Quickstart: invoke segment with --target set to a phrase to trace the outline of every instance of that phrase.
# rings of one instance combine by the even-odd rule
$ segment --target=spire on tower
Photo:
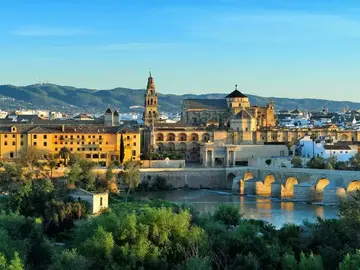
[[[238,87],[236,83],[235,85],[235,90],[239,90],[236,88]]]

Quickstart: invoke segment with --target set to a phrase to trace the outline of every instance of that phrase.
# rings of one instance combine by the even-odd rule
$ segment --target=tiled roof
[[[340,144],[335,144],[333,145],[324,145],[324,148],[327,150],[350,150],[352,149],[348,146],[350,145]]]
[[[237,113],[234,117],[234,118],[239,119],[250,119],[254,118],[250,115],[250,113],[245,110],[241,110],[241,111]]]
[[[116,133],[137,132],[139,129],[125,126],[112,126],[80,125],[47,125],[49,126],[42,125],[22,125],[16,124],[12,125],[0,126],[0,133],[11,133],[11,127],[14,126],[18,129],[16,133],[24,133],[35,134],[42,133],[40,134],[47,133],[110,133],[114,134]]]
[[[193,109],[212,110],[227,110],[228,108],[227,103],[225,99],[185,99],[183,102],[183,106],[187,109]]]
[[[247,96],[240,92],[240,91],[236,89],[228,95],[227,94],[226,98],[242,98],[247,97]]]

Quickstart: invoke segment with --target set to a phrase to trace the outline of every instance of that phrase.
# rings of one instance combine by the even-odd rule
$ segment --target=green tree
[[[24,265],[23,265],[18,253],[16,252],[15,252],[13,257],[9,263],[8,264],[6,257],[5,258],[4,254],[0,253],[0,270],[22,270],[24,269]]]
[[[131,163],[127,164],[125,171],[124,171],[122,179],[124,184],[128,185],[128,190],[127,192],[125,201],[127,202],[130,191],[134,189],[140,184],[141,180],[141,174],[136,164],[129,164]]]
[[[49,270],[65,270],[63,269],[72,270],[86,270],[90,269],[91,265],[91,264],[87,258],[79,254],[76,250],[77,249],[72,249],[70,250],[64,250],[60,253],[56,253],[53,259],[53,261],[49,268]]]
[[[339,270],[358,270],[360,265],[360,250],[357,250],[355,254],[347,254],[344,259],[340,264],[339,266]]]
[[[294,168],[301,168],[303,167],[303,163],[302,158],[298,156],[294,156],[291,161],[291,165],[292,164]]]
[[[318,139],[318,137],[319,137],[317,133],[312,133],[310,137],[311,141],[312,139],[313,145],[313,158],[315,158],[315,143]]]
[[[231,204],[221,204],[216,210],[214,214],[214,217],[215,221],[219,221],[228,226],[237,226],[239,223],[241,217],[239,208]]]
[[[53,176],[53,171],[55,168],[57,164],[56,160],[54,159],[50,159],[48,162],[48,166],[50,170],[50,177],[52,180]]]
[[[72,165],[70,170],[67,175],[67,182],[68,186],[73,186],[74,188],[77,184],[83,171],[78,163],[74,163],[76,164]]]
[[[42,151],[40,151],[33,146],[29,146],[26,148],[22,148],[19,153],[19,164],[23,167],[27,167],[31,170],[33,170],[33,167],[37,165],[39,160],[43,159],[44,155]]]
[[[302,252],[300,255],[300,260],[298,268],[300,270],[307,270],[311,269],[316,270],[320,270],[324,269],[323,264],[321,257],[322,256],[316,255],[311,254],[307,256]]]
[[[26,177],[30,175],[28,175],[24,174],[23,170],[20,164],[14,163],[5,163],[4,165],[4,169],[0,174],[0,185],[2,190],[7,191],[14,189],[16,189],[18,185],[27,181],[28,180],[30,180]]]
[[[125,149],[124,145],[123,134],[121,134],[120,143],[120,164],[124,164],[123,163],[125,156]]]
[[[331,137],[330,137],[325,140],[326,144],[327,144],[331,147],[329,149],[330,153],[330,158],[331,156],[332,152],[331,154],[332,147],[330,146],[332,146],[334,139]],[[332,164],[333,166],[335,165],[333,164]]]
[[[352,167],[357,170],[360,170],[360,153],[357,153],[349,159],[349,162],[351,166]]]
[[[60,157],[63,159],[64,166],[66,166],[67,162],[67,158],[68,159],[71,153],[69,149],[66,147],[62,147],[59,152]]]

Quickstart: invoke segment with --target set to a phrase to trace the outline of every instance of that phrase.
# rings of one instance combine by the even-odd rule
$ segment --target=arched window
[[[104,198],[100,197],[100,206],[103,206],[103,199]]]
[[[152,98],[150,103],[151,103],[152,106],[153,104],[153,100]]]

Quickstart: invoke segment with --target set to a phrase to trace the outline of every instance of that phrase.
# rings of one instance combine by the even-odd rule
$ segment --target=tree
[[[124,145],[123,134],[121,134],[120,145],[120,164],[123,164],[124,159],[125,155],[125,149]]]
[[[126,164],[126,168],[123,175],[123,183],[128,185],[128,189],[126,197],[126,203],[131,189],[132,190],[134,189],[140,184],[141,180],[141,176],[140,172],[137,167],[136,164]]]
[[[316,133],[312,133],[310,137],[310,138],[313,142],[313,158],[315,158],[315,140],[316,142],[318,138],[318,134]]]
[[[332,139],[334,138],[330,137],[328,139],[327,138],[325,142],[329,145],[331,146],[334,140]],[[332,151],[331,147],[329,148],[330,154],[330,158],[331,156],[331,149]]]
[[[66,166],[66,162],[71,153],[69,149],[66,147],[62,147],[59,152],[60,157],[62,158],[65,166]]]
[[[358,153],[357,153],[349,159],[349,162],[351,166],[352,167],[357,170],[360,170],[360,154]]]
[[[39,160],[43,159],[43,153],[34,147],[33,146],[29,146],[26,148],[24,148],[20,150],[19,155],[19,163],[22,167],[26,167],[33,171],[33,167],[37,165]]]
[[[9,263],[8,263],[4,254],[0,253],[0,270],[22,270],[24,269],[24,265],[23,265],[19,256],[18,252],[16,252],[15,251],[14,256]]]
[[[48,166],[50,170],[50,177],[52,180],[53,175],[53,171],[57,164],[56,160],[54,159],[52,159],[48,161]]]
[[[85,270],[90,269],[91,265],[91,264],[88,259],[81,255],[75,250],[77,249],[73,249],[69,250],[64,250],[60,253],[56,253],[52,263],[49,268],[49,270],[61,270],[65,269],[70,270]]]
[[[291,161],[291,165],[292,164],[294,168],[302,168],[303,166],[303,162],[301,158],[302,157],[296,156],[294,156]]]

